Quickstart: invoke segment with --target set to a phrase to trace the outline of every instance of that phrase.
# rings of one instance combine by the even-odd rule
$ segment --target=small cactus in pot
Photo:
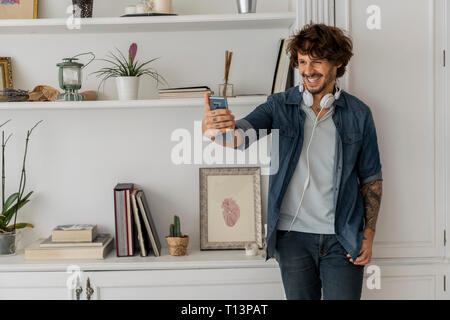
[[[169,236],[166,237],[166,240],[169,247],[169,251],[170,255],[175,256],[179,256],[186,255],[187,248],[189,241],[189,236],[182,234],[180,224],[180,219],[176,214],[174,217],[174,223],[170,225],[170,231]]]

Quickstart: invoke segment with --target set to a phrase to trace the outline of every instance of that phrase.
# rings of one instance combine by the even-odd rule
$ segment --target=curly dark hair
[[[323,24],[307,24],[298,33],[290,38],[286,51],[290,56],[290,63],[293,68],[298,68],[298,52],[303,55],[307,55],[314,58],[327,60],[336,66],[342,63],[342,66],[337,69],[337,78],[342,77],[345,73],[346,67],[354,53],[352,53],[353,45],[350,36],[346,35],[341,29]]]

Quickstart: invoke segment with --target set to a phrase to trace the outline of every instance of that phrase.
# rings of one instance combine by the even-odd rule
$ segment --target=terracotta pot
[[[186,254],[189,241],[189,236],[186,235],[182,237],[166,237],[166,240],[169,247],[169,251],[170,255],[175,256],[182,256]]]

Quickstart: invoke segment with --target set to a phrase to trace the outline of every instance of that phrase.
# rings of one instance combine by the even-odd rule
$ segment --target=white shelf
[[[114,248],[104,260],[24,260],[23,250],[14,256],[0,256],[0,272],[66,272],[68,266],[73,265],[77,265],[84,271],[92,271],[155,270],[218,269],[251,268],[279,268],[278,262],[274,259],[265,260],[261,255],[255,256],[246,256],[244,250],[212,250],[204,251],[188,249],[188,255],[184,256],[170,256],[168,252],[168,248],[162,248],[162,255],[158,257],[151,256],[141,257],[137,255],[132,257],[117,257]],[[371,263],[372,265],[385,266],[396,266],[400,265],[405,266],[450,264],[450,260],[441,258],[374,258]]]
[[[204,104],[204,98],[189,98],[185,99],[158,99],[140,100],[122,101],[114,100],[94,101],[72,102],[0,102],[0,110],[64,110],[97,109],[123,109],[146,108],[182,108],[199,107],[203,108]],[[256,106],[266,101],[267,96],[263,95],[259,95],[257,96],[246,96],[227,99],[230,108],[246,106]]]
[[[278,263],[273,259],[266,261],[261,255],[255,256],[246,256],[244,250],[226,250],[202,251],[196,250],[192,251],[188,249],[188,255],[184,256],[170,256],[167,248],[163,248],[161,257],[148,256],[146,257],[135,256],[131,257],[117,257],[114,248],[104,260],[25,260],[23,254],[19,254],[12,256],[6,256],[0,257],[0,272],[66,272],[68,266],[73,265],[78,265],[84,271],[110,271],[133,270],[171,270],[194,269],[218,269],[241,268],[278,268]]]
[[[12,19],[0,20],[0,34],[36,34],[41,33],[54,34],[61,33],[68,34],[91,33],[145,32],[176,31],[184,31],[201,30],[205,31],[212,30],[243,29],[287,29],[294,23],[296,16],[294,12],[281,12],[279,13],[226,14],[202,15],[156,16],[152,17],[113,17],[81,19],[81,24],[79,29],[69,29],[67,26],[67,18],[27,19]]]

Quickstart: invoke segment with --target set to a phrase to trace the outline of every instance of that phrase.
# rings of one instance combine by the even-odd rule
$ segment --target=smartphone
[[[209,98],[210,110],[223,109],[228,109],[227,97],[222,97],[210,96]]]
[[[228,105],[227,98],[225,97],[210,96],[209,98],[210,110],[224,109],[228,109]],[[230,130],[225,133],[220,134],[216,136],[216,141],[219,142],[230,142],[234,141],[234,132]]]

